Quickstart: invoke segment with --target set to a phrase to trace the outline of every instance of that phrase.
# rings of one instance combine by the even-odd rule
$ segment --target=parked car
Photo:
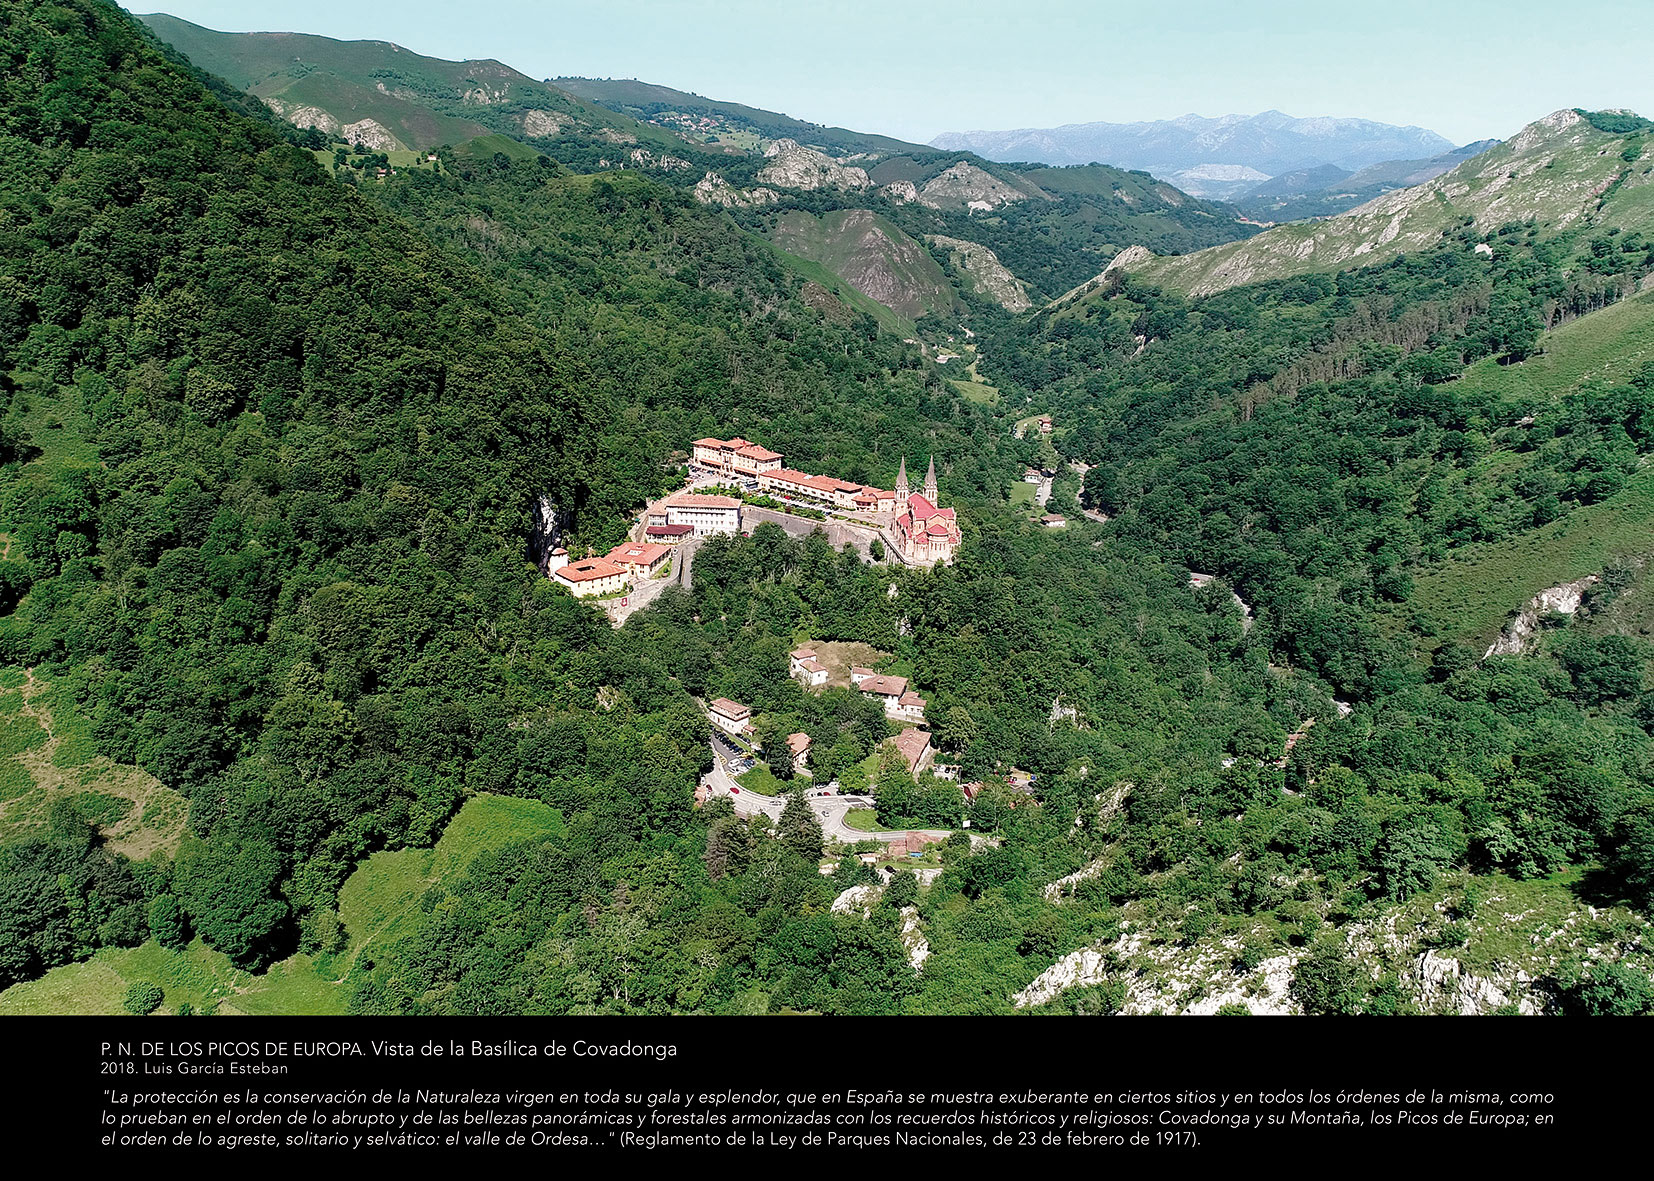
[[[740,794],[741,790],[738,786],[731,785],[730,791],[732,795]]]

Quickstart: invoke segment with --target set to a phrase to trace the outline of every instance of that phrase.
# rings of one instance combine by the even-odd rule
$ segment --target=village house
[[[795,773],[805,773],[809,751],[812,745],[812,740],[809,735],[801,732],[796,732],[788,735],[787,742],[792,755],[793,766]]]
[[[692,460],[698,466],[710,468],[727,476],[754,477],[781,467],[784,456],[750,441],[737,437],[727,441],[710,438],[696,440],[692,445]]]
[[[816,660],[816,650],[810,647],[801,647],[790,653],[790,675],[801,680],[806,687],[811,688],[825,685],[830,671]]]
[[[915,728],[910,728],[902,731],[897,735],[887,741],[896,747],[902,756],[909,772],[916,776],[927,766],[933,754],[929,732]]]
[[[554,570],[553,577],[557,582],[577,597],[591,597],[620,592],[626,588],[628,580],[628,570],[604,558],[590,558],[575,562],[570,562]]]
[[[547,565],[547,574],[553,574],[568,564],[570,559],[566,548],[560,546],[553,549],[548,556]]]
[[[735,535],[741,531],[741,501],[727,496],[690,493],[681,493],[663,501],[650,511],[647,526],[689,525],[695,537],[723,534]]]
[[[672,525],[662,524],[660,525],[650,525],[645,528],[645,540],[650,543],[671,546],[676,545],[694,536],[693,526],[685,524]]]
[[[671,550],[667,546],[648,543],[625,543],[608,552],[607,560],[625,568],[637,577],[647,577],[656,574],[670,558]]]
[[[963,540],[954,509],[940,509],[936,505],[938,493],[934,459],[930,461],[922,493],[910,493],[904,458],[899,471],[895,495],[900,514],[893,523],[893,532],[902,555],[912,561],[949,563]]]
[[[862,670],[855,670],[867,674],[856,680],[853,672],[853,681],[864,695],[881,699],[886,715],[894,719],[913,721],[922,721],[926,703],[924,699],[909,689],[907,679],[900,677],[875,675]]]
[[[720,696],[711,702],[709,708],[709,718],[714,726],[733,736],[738,736],[753,731],[751,720],[752,716],[750,707],[735,702]]]
[[[1042,435],[1050,435],[1054,429],[1052,417],[1049,415],[1040,416],[1039,423],[1039,429]]]
[[[1066,519],[1059,514],[1045,514],[1040,518],[1043,526],[1047,528],[1066,528]]]

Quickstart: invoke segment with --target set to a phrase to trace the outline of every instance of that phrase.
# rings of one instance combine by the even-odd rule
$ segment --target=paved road
[[[888,842],[904,837],[909,830],[866,832],[849,827],[844,821],[849,810],[874,808],[873,797],[862,795],[823,795],[807,793],[807,801],[821,824],[825,838],[849,844],[864,840]],[[762,814],[772,820],[779,820],[786,805],[785,797],[764,795],[745,789],[731,791],[738,786],[727,771],[722,748],[727,749],[727,744],[713,740],[714,767],[704,780],[711,786],[712,797],[728,797],[738,815],[749,816]],[[944,839],[951,834],[951,830],[917,830]]]
[[[670,586],[689,587],[694,553],[704,539],[693,538],[678,545],[670,560],[673,568],[671,576],[663,579],[648,578],[633,582],[631,590],[623,598],[606,600],[603,605],[612,625],[619,628],[631,614],[650,604]]]

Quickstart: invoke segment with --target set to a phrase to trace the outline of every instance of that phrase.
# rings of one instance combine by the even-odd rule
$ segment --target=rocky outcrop
[[[530,557],[543,574],[550,575],[549,558],[552,550],[560,544],[561,532],[561,521],[557,504],[549,495],[543,494],[535,501],[528,545]]]
[[[1418,995],[1418,1004],[1427,1011],[1447,1011],[1469,1016],[1488,1014],[1511,1003],[1510,996],[1490,980],[1465,972],[1458,960],[1440,955],[1429,949],[1417,957],[1411,973]],[[1524,996],[1517,1002],[1519,1011],[1525,1015],[1537,1014],[1540,1010],[1530,997]]]
[[[930,946],[924,934],[916,905],[901,908],[900,912],[902,923],[898,936],[907,954],[908,960],[916,973],[922,970],[922,966],[931,953]]]
[[[534,137],[551,137],[559,135],[572,122],[565,116],[556,112],[537,109],[532,109],[523,113],[521,120],[525,134]]]
[[[774,190],[761,187],[749,190],[738,190],[717,172],[708,171],[702,179],[694,186],[693,195],[702,204],[715,204],[726,208],[755,207],[774,203],[780,198]]]
[[[849,888],[841,893],[831,905],[831,914],[857,914],[861,917],[866,918],[883,893],[884,887],[877,885],[863,885]]]
[[[981,244],[942,235],[933,235],[929,241],[951,251],[956,266],[970,277],[977,291],[991,299],[1011,313],[1021,313],[1032,306],[1025,287],[1000,261],[992,250]]]
[[[338,133],[341,128],[339,121],[330,113],[318,107],[305,105],[292,106],[279,99],[272,98],[266,101],[268,106],[295,126],[304,129],[314,128],[330,135]]]
[[[1536,595],[1506,627],[1499,637],[1484,653],[1484,659],[1498,656],[1519,655],[1529,649],[1544,617],[1551,614],[1572,615],[1578,611],[1588,590],[1599,581],[1598,575],[1590,575],[1572,582],[1549,588]]]
[[[907,180],[898,180],[882,186],[879,192],[897,204],[907,204],[917,202],[919,198],[919,192],[914,182]]]
[[[920,202],[933,208],[963,207],[986,210],[1029,199],[1027,194],[968,162],[962,160],[926,182],[918,191]]]
[[[629,153],[628,158],[633,167],[659,169],[669,172],[692,167],[691,163],[687,160],[664,153],[657,158],[649,149],[636,148]]]
[[[768,185],[807,191],[828,188],[852,191],[870,188],[871,182],[866,171],[858,166],[846,166],[820,152],[805,147],[790,139],[778,139],[764,151],[768,161],[758,174],[758,180]]]
[[[339,130],[345,141],[376,151],[388,151],[401,149],[403,145],[390,130],[370,117],[344,126]]]

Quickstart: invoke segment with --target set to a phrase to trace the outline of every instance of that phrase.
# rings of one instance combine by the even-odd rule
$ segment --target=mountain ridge
[[[1227,115],[1214,118],[1190,114],[1171,119],[1124,123],[1092,122],[1002,131],[945,132],[931,139],[932,147],[970,151],[999,162],[1028,161],[1056,164],[1102,162],[1129,169],[1141,169],[1176,183],[1179,173],[1205,165],[1245,165],[1268,176],[1329,163],[1353,170],[1388,159],[1428,158],[1456,146],[1432,130],[1415,126],[1400,126],[1362,119],[1330,116],[1299,118],[1272,109],[1253,116]],[[1223,196],[1215,192],[1194,192],[1198,196]]]

